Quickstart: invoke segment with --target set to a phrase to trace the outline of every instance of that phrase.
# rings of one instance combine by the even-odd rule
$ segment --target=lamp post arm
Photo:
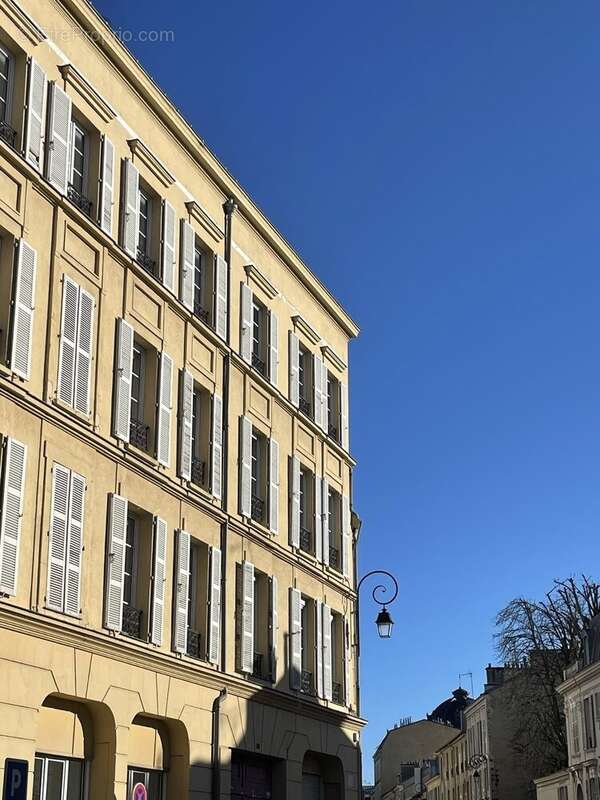
[[[383,606],[391,604],[397,597],[399,590],[397,579],[389,572],[384,570],[372,570],[364,575],[360,580],[356,588],[357,596],[363,583],[366,579],[375,575],[384,575],[390,579],[394,587],[394,593],[390,598],[382,600],[377,598],[377,594],[381,589],[381,593],[385,593],[388,589],[382,583],[375,586],[372,592],[373,600],[378,604]]]

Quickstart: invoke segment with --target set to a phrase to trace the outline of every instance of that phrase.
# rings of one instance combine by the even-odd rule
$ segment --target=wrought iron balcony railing
[[[299,402],[299,408],[303,413],[309,417],[312,417],[312,409],[310,401],[300,395]]]
[[[92,202],[75,188],[72,184],[69,184],[67,188],[67,198],[86,215],[91,217]]]
[[[145,451],[148,451],[149,426],[145,425],[140,421],[132,418],[130,421],[130,435],[129,440],[131,444]]]
[[[305,694],[313,694],[313,672],[303,669],[301,675],[301,692]]]
[[[300,547],[303,551],[308,553],[312,552],[312,538],[311,531],[305,528],[301,527],[300,530]]]
[[[328,426],[328,436],[336,441],[339,441],[339,431],[338,427],[330,423]]]
[[[15,148],[16,135],[16,131],[9,125],[3,120],[0,124],[0,138],[13,149]]]
[[[339,550],[333,546],[329,546],[329,564],[334,570],[340,571],[341,567],[340,562],[340,557]]]
[[[148,256],[148,255],[138,248],[137,250],[136,259],[137,263],[146,271],[151,275],[155,276],[155,270],[156,266],[155,261]]]
[[[332,700],[334,703],[341,704],[343,703],[343,688],[341,683],[333,682],[332,685]]]
[[[252,519],[258,522],[264,522],[265,505],[265,501],[256,495],[252,495],[251,502],[251,515]]]
[[[208,310],[204,307],[200,301],[195,299],[194,302],[194,315],[201,319],[205,324],[210,325],[210,314]]]
[[[263,654],[259,653],[254,653],[253,668],[253,677],[261,679],[264,677],[263,670],[263,660],[264,662]]]
[[[205,483],[206,466],[205,462],[198,458],[193,455],[191,465],[191,479],[194,484],[201,486]]]
[[[123,605],[122,622],[122,633],[134,638],[140,639],[141,637],[143,611],[130,605]]]
[[[198,659],[201,659],[201,634],[188,627],[186,646],[186,652],[188,656]]]
[[[252,366],[259,372],[266,377],[266,363],[262,360],[259,357],[256,353],[252,353]]]

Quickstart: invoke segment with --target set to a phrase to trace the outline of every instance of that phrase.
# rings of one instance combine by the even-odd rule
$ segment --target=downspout
[[[212,703],[212,734],[211,757],[211,796],[212,800],[221,800],[220,750],[220,720],[221,704],[227,695],[227,688],[223,688]]]
[[[356,671],[356,695],[357,717],[361,717],[360,686],[360,605],[358,593],[355,602],[355,627],[356,649],[355,667]],[[360,737],[360,733],[357,733],[357,756],[358,788],[359,798],[363,797],[362,743]],[[358,544],[361,527],[360,520],[357,529],[356,538],[352,530],[354,553],[353,563],[354,577],[354,583],[355,591],[358,584]],[[353,498],[353,471],[351,468],[350,473],[350,497]]]

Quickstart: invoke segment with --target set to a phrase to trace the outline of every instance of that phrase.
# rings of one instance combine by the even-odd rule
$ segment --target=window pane
[[[162,773],[152,772],[148,775],[149,779],[147,784],[148,794],[148,800],[161,800],[162,777]]]
[[[83,763],[79,761],[69,761],[67,793],[67,800],[81,800],[82,796],[83,770]]]
[[[41,800],[41,787],[43,767],[43,760],[39,758],[35,758],[34,767],[33,792],[33,800]]]
[[[65,766],[64,762],[49,759],[47,763],[47,770],[46,791],[44,800],[62,800],[63,781]]]

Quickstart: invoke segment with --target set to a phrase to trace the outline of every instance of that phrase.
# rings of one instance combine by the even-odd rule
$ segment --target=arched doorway
[[[185,726],[177,720],[158,718],[147,715],[139,714],[134,719],[129,729],[127,787],[127,798],[131,797],[135,786],[140,783],[146,789],[148,800],[175,800],[187,796],[189,789],[189,743]]]
[[[344,776],[342,763],[337,757],[311,751],[307,751],[303,759],[302,776],[302,800],[344,800]]]

